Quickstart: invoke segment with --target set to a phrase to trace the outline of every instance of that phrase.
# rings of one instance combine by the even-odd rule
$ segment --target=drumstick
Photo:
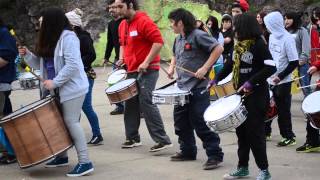
[[[174,67],[178,69],[189,73],[193,75],[193,76],[197,76],[194,74],[197,74],[189,70],[179,66],[175,65],[173,65]],[[171,64],[167,62],[168,65],[172,65]],[[205,77],[202,79],[207,79]]]
[[[175,78],[171,77],[170,76],[168,72],[165,68],[160,65],[160,67],[165,73],[165,75],[166,73],[168,77],[170,77],[170,79],[174,79]]]
[[[306,86],[298,87],[298,89],[301,89],[314,86],[320,85],[320,83],[316,83],[314,84],[308,85]]]
[[[30,73],[36,77],[36,78],[42,82],[44,82],[44,79],[38,75],[32,70],[30,70]]]

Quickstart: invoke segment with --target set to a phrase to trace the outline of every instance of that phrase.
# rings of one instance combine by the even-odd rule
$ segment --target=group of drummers
[[[164,43],[160,30],[148,15],[140,10],[137,0],[109,0],[108,9],[113,18],[108,27],[108,41],[104,63],[113,63],[114,70],[109,77],[106,92],[111,104],[116,104],[117,108],[111,114],[124,114],[125,138],[121,148],[134,148],[142,145],[139,132],[139,128],[142,114],[145,120],[149,133],[155,144],[150,148],[150,152],[156,152],[173,146],[171,141],[165,130],[157,104],[174,104],[174,129],[181,150],[171,157],[171,161],[189,161],[196,160],[197,150],[194,131],[201,140],[208,158],[202,168],[208,170],[218,168],[223,161],[224,154],[220,145],[220,138],[218,134],[235,128],[238,139],[238,163],[236,169],[224,175],[223,179],[236,179],[249,176],[249,155],[251,150],[259,170],[257,180],[271,180],[265,142],[271,135],[270,125],[272,121],[267,123],[271,97],[274,99],[280,132],[283,139],[276,145],[280,147],[295,145],[296,141],[292,128],[291,115],[291,78],[293,70],[308,62],[310,52],[306,52],[306,47],[299,48],[295,36],[287,31],[282,14],[276,10],[259,12],[259,18],[248,13],[249,5],[245,0],[236,0],[232,5],[232,15],[223,15],[223,23],[232,25],[234,38],[226,37],[222,43],[215,37],[211,27],[197,29],[195,16],[189,11],[179,7],[168,14],[171,27],[176,36],[172,50],[173,55],[168,70],[160,66],[160,51]],[[13,56],[5,56],[4,48],[0,48],[0,73],[4,72],[2,64],[6,59],[18,54],[24,60],[18,64],[39,70],[40,76],[33,72],[41,82],[41,98],[49,96],[57,98],[62,117],[78,155],[78,164],[66,175],[72,177],[85,175],[95,171],[92,162],[89,158],[87,144],[99,145],[103,140],[100,130],[98,118],[92,107],[92,89],[96,75],[91,65],[96,57],[91,37],[82,27],[82,12],[79,8],[65,14],[60,8],[48,8],[41,13],[39,33],[34,53],[24,47],[7,49]],[[311,106],[320,96],[318,92],[310,93],[303,103],[302,108],[307,118],[307,139],[305,144],[297,149],[298,152],[311,152],[320,150],[319,130],[320,124],[316,108]],[[67,151],[56,153],[52,159],[46,163],[45,167],[56,167],[69,165]],[[92,128],[92,139],[87,143],[79,120],[82,109],[85,113]],[[175,81],[155,91],[160,68],[166,73],[169,79],[176,77]],[[320,61],[314,61],[303,77],[319,71]],[[320,10],[314,10],[311,19],[317,19],[311,28],[319,26]],[[210,104],[210,88],[215,89],[219,99]],[[21,168],[21,164],[15,142],[5,146],[14,150]],[[221,66],[212,80],[208,79],[210,71],[216,66]],[[3,98],[2,93],[4,79],[0,75],[0,98]],[[116,52],[115,62],[109,61],[113,47]],[[11,142],[10,130],[5,128],[5,132]],[[4,117],[3,125],[7,123],[9,118]],[[296,20],[287,14],[286,19]],[[9,83],[11,77],[5,76]],[[0,104],[1,113],[4,105]],[[222,56],[223,62],[218,62]],[[225,84],[232,84],[226,88]],[[15,42],[12,38],[11,43]]]

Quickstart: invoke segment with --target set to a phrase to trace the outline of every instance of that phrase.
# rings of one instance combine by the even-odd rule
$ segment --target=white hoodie
[[[271,34],[269,40],[269,49],[274,60],[276,64],[277,70],[276,75],[280,73],[285,70],[289,63],[289,62],[293,61],[297,61],[299,59],[295,43],[295,40],[293,36],[285,29],[283,17],[279,12],[273,12],[268,14],[268,15],[264,17],[264,22],[266,26],[266,27]],[[279,84],[285,83],[291,81],[291,74],[290,74],[284,78]]]

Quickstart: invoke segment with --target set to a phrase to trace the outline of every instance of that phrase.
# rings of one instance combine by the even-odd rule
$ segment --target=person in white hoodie
[[[274,60],[276,64],[277,71],[269,80],[269,82],[273,91],[275,101],[278,108],[278,122],[280,133],[283,138],[277,145],[278,147],[296,145],[295,135],[292,130],[291,111],[291,84],[292,82],[291,75],[293,71],[299,64],[299,59],[297,51],[294,37],[285,29],[283,16],[278,11],[270,13],[264,17],[264,21],[267,29],[271,34],[269,40],[269,49]]]
[[[92,163],[89,159],[85,135],[80,124],[80,115],[85,96],[88,91],[88,81],[81,58],[80,48],[80,44],[76,34],[71,29],[70,24],[62,9],[56,8],[49,8],[43,11],[41,20],[42,20],[37,43],[36,42],[35,54],[34,54],[24,47],[19,47],[19,53],[25,60],[28,65],[35,69],[40,69],[41,77],[45,80],[41,85],[43,91],[58,91],[64,121],[74,143],[78,158],[78,163],[73,170],[66,174],[71,177],[86,175],[94,170]],[[68,165],[68,157],[66,152],[63,152],[44,166],[47,167],[58,167]],[[44,92],[43,95],[49,94]]]

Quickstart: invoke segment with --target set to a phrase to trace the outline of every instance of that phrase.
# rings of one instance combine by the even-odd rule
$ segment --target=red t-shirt
[[[154,42],[155,43],[159,43],[163,44],[163,40],[159,29],[153,21],[143,12],[137,11],[135,15],[133,20],[129,23],[125,20],[122,21],[119,27],[119,37],[120,45],[123,46],[124,51],[123,53],[124,63],[127,65],[128,71],[136,71],[140,64],[142,64],[149,53]],[[160,57],[161,56],[157,55],[154,60],[152,60],[148,69],[152,69],[159,70],[160,68],[159,64],[160,62]]]
[[[311,54],[310,52],[311,65],[319,66],[320,60],[320,47],[319,38],[319,34],[316,28],[312,27],[311,28],[310,36],[311,38]]]

